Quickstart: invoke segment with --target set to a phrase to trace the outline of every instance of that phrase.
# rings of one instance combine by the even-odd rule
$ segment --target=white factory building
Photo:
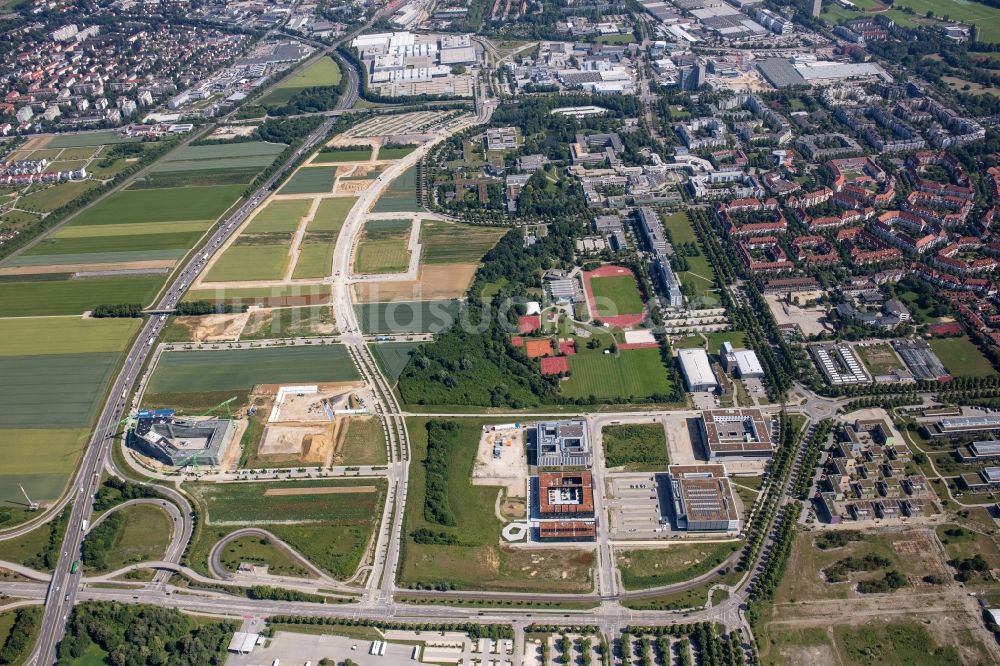
[[[754,351],[747,349],[737,349],[727,340],[720,349],[720,358],[723,366],[727,373],[735,372],[738,377],[743,379],[758,378],[764,378],[764,371],[760,362]]]
[[[681,371],[688,389],[692,392],[715,391],[718,387],[718,383],[705,350],[700,348],[682,349],[678,351],[678,359]]]

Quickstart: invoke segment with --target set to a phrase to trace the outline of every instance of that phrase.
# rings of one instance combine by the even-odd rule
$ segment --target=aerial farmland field
[[[163,275],[145,276],[53,280],[33,279],[0,282],[0,317],[72,314],[80,314],[100,304],[117,303],[150,303],[163,282]]]
[[[314,217],[310,222],[307,228],[309,232],[320,231],[328,231],[339,232],[348,214],[356,202],[356,198],[350,197],[348,198],[328,198],[321,201]]]
[[[207,282],[216,282],[266,280],[277,280],[282,278],[288,262],[288,245],[291,237],[287,234],[267,234],[266,238],[273,238],[276,242],[255,241],[251,244],[234,243],[218,258],[206,277]]]
[[[292,232],[296,230],[301,219],[307,215],[312,202],[308,200],[272,200],[255,215],[247,226],[245,232],[254,233],[277,232]]]
[[[307,88],[313,87],[337,85],[342,77],[338,63],[330,57],[322,57],[304,68],[291,74],[284,79],[268,94],[257,103],[263,105],[284,105],[296,94]]]
[[[130,189],[120,192],[97,206],[86,211],[73,221],[74,226],[174,221],[179,220],[215,220],[240,197],[244,188],[238,185],[153,189]]]
[[[329,149],[319,152],[313,159],[313,163],[326,163],[357,162],[368,161],[371,157],[371,149],[354,149],[346,148],[344,149]]]
[[[89,428],[105,395],[106,387],[123,351],[138,329],[139,319],[85,319],[67,317],[0,319],[0,450],[4,463],[0,468],[0,525],[24,519],[23,497],[17,484],[22,484],[35,501],[48,501],[58,497],[89,439]]]
[[[328,231],[321,234],[306,234],[299,249],[299,256],[291,276],[295,279],[321,278],[331,274],[333,259],[335,236]]]
[[[436,220],[422,220],[420,232],[420,241],[422,248],[421,263],[476,263],[507,233],[507,229],[502,229],[453,223]]]
[[[390,212],[415,212],[420,209],[416,199],[416,167],[411,167],[390,183],[372,209],[375,213]]]
[[[411,225],[410,220],[374,220],[366,223],[362,236],[355,251],[354,270],[359,273],[371,274],[376,273],[403,272],[408,268],[410,260],[410,252],[407,246]]]
[[[164,352],[149,381],[147,394],[248,390],[256,384],[323,382],[347,381],[357,379],[357,372],[345,348],[339,345],[314,345],[306,346],[206,351]]]
[[[459,301],[450,299],[433,301],[372,303],[354,305],[363,332],[374,334],[438,333],[452,326],[456,319],[459,307]]]
[[[284,195],[293,194],[326,193],[332,192],[334,179],[337,171],[336,167],[301,167],[277,193]]]
[[[292,483],[278,482],[209,484],[191,486],[192,491],[208,511],[208,524],[274,522],[287,520],[290,515],[301,521],[333,519],[343,523],[364,522],[371,518],[377,507],[385,482],[378,479],[355,479],[333,480],[326,479]]]

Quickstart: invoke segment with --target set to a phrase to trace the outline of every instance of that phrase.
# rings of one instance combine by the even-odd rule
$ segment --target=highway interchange
[[[72,573],[72,564],[80,559],[81,547],[103,470],[128,478],[128,472],[119,469],[112,454],[130,407],[127,397],[143,373],[167,318],[164,313],[148,316],[115,378],[69,493],[55,509],[72,502],[66,535],[53,575],[26,575],[32,582],[0,582],[0,592],[22,600],[46,600],[39,640],[26,664],[52,664],[70,611],[76,602],[104,600],[152,604],[193,612],[234,617],[268,616],[276,613],[323,617],[437,621],[468,621],[511,624],[520,629],[535,621],[544,624],[597,624],[610,640],[628,624],[659,625],[711,621],[743,631],[747,644],[750,640],[749,627],[741,615],[756,564],[723,602],[704,609],[681,612],[632,611],[620,605],[619,600],[643,595],[620,591],[608,538],[606,521],[601,521],[595,593],[588,595],[457,593],[455,597],[487,600],[504,598],[534,601],[545,599],[591,599],[597,606],[590,610],[532,610],[490,609],[398,603],[395,583],[399,562],[409,463],[409,437],[405,417],[390,386],[369,351],[370,340],[362,334],[351,295],[351,249],[363,227],[366,214],[390,181],[421,159],[434,144],[470,126],[488,121],[497,102],[484,93],[477,98],[476,113],[455,120],[438,130],[426,144],[388,168],[360,198],[346,219],[334,252],[331,290],[340,343],[346,346],[361,375],[375,395],[375,411],[382,419],[389,446],[388,495],[363,588],[320,578],[325,588],[358,594],[358,604],[332,605],[251,600],[216,591],[191,591],[167,583],[175,570],[193,579],[199,575],[178,565],[193,531],[192,505],[180,491],[165,484],[156,487],[166,500],[142,500],[163,504],[176,526],[163,562],[146,564],[158,570],[152,583],[135,584],[134,589],[113,589],[94,586],[98,579],[84,579],[82,572]],[[276,182],[285,177],[330,131],[336,119],[329,116],[265,182],[219,225],[174,275],[151,312],[170,313],[205,267],[208,259],[266,199]],[[814,422],[835,412],[839,404],[802,391],[805,402],[791,409],[803,412]],[[358,72],[341,60],[351,79],[337,109],[350,109],[358,95]],[[589,420],[593,431],[611,418],[655,416],[661,412],[632,412],[625,414],[603,414]],[[701,579],[652,591],[644,594],[678,591],[702,584]],[[220,569],[215,549],[211,568],[221,582],[231,583]],[[605,497],[598,492],[597,512],[603,516]],[[760,550],[759,561],[769,556],[769,542]],[[28,527],[6,533],[4,539],[22,534]],[[406,591],[408,597],[443,595]],[[604,488],[598,472],[597,486]]]

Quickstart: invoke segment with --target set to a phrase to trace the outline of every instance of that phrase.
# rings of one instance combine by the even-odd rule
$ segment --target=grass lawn
[[[678,272],[678,277],[684,290],[685,295],[690,299],[694,299],[700,305],[704,307],[714,307],[720,302],[715,287],[715,272],[704,255],[685,257],[688,264],[688,270]]]
[[[423,220],[420,226],[420,241],[422,248],[421,262],[429,264],[470,263],[478,263],[484,254],[490,250],[508,230],[460,224],[434,220]]]
[[[339,345],[316,345],[312,346],[178,352],[169,352],[162,354],[150,380],[147,390],[148,394],[246,390],[257,384],[350,381],[358,378],[357,372],[345,349]]]
[[[706,573],[723,562],[728,557],[737,550],[741,542],[734,541],[722,543],[701,543],[673,544],[666,548],[626,550],[617,551],[617,562],[624,587],[630,590],[643,589],[687,581]]]
[[[991,569],[1000,568],[1000,551],[992,537],[954,524],[948,524],[937,526],[936,532],[943,545],[950,559],[962,560],[979,554],[988,562]]]
[[[337,168],[335,167],[302,167],[292,176],[280,190],[279,194],[331,193]]]
[[[265,537],[251,536],[244,536],[231,540],[223,550],[220,557],[222,565],[227,571],[236,572],[240,564],[244,562],[268,566],[268,573],[273,575],[301,577],[310,577],[310,572],[284,549],[278,546]]]
[[[272,200],[262,209],[254,217],[244,230],[244,233],[293,232],[297,229],[300,221],[307,215],[312,202],[308,200]]]
[[[144,504],[139,504],[120,509],[124,521],[107,556],[108,571],[113,571],[133,563],[159,560],[165,555],[173,527],[173,522],[164,510],[156,506]]]
[[[890,345],[885,343],[878,343],[869,345],[860,345],[854,346],[864,364],[873,375],[879,375],[887,373],[897,369],[905,369],[902,361],[898,358]]]
[[[354,263],[355,272],[365,274],[405,272],[409,266],[410,254],[408,247],[411,224],[408,220],[377,220],[366,223],[363,234],[355,250]]]
[[[194,495],[200,506],[206,510],[206,523],[212,525],[272,523],[276,522],[336,520],[347,524],[371,520],[378,511],[386,485],[383,479],[371,478],[353,479],[312,479],[299,482],[275,481],[251,483],[231,483],[189,484],[188,491]],[[316,489],[336,489],[332,492],[317,493]]]
[[[682,212],[676,212],[662,218],[665,225],[671,236],[672,243],[678,245],[685,243],[697,243],[698,241],[690,221],[686,213]]]
[[[371,149],[352,149],[347,148],[333,150],[329,149],[320,152],[315,155],[313,159],[313,163],[330,163],[353,162],[369,161],[371,158]]]
[[[955,338],[942,338],[929,340],[931,347],[948,371],[955,376],[991,376],[997,373],[988,360],[967,336]]]
[[[374,206],[372,211],[377,213],[384,212],[414,212],[420,210],[416,197],[416,172],[415,167],[411,167],[390,183]]]
[[[628,471],[665,471],[669,463],[664,428],[659,424],[625,424],[605,426],[602,433],[606,465],[610,468],[623,467]]]
[[[80,314],[100,304],[119,303],[150,303],[164,281],[162,275],[149,276],[55,280],[36,280],[12,282],[0,282],[0,317],[9,317]]]
[[[381,465],[387,463],[386,437],[381,420],[373,416],[355,416],[348,419],[348,427],[339,456],[339,465]]]
[[[339,232],[349,212],[357,201],[355,197],[326,199],[321,201],[314,217],[309,223],[307,230],[311,232],[328,231]]]
[[[694,348],[705,348],[707,337],[708,352],[712,354],[718,354],[721,347],[724,342],[730,342],[736,348],[745,348],[746,342],[746,334],[742,331],[723,331],[704,334],[704,338],[700,335],[693,335],[680,339],[673,347],[677,349]]]
[[[642,312],[644,305],[634,277],[630,276],[611,276],[609,277],[596,277],[590,280],[591,287],[596,307],[596,318],[627,314],[638,314]]]
[[[330,275],[332,270],[332,257],[334,249],[334,243],[304,242],[299,246],[299,256],[293,271],[292,279],[318,278]]]
[[[426,520],[424,508],[427,482],[425,463],[427,456],[427,418],[409,418],[408,423],[411,440],[412,461],[404,522],[399,580],[402,587],[413,587],[417,584],[479,590],[528,590],[536,592],[584,592],[593,589],[593,553],[568,549],[508,549],[498,545],[501,524],[494,514],[494,504],[501,488],[471,485],[471,476],[481,429],[487,421],[476,419],[455,419],[457,428],[448,435],[449,446],[446,495],[457,524],[445,526]],[[459,540],[459,545],[417,544],[411,535],[418,529],[427,529],[433,533],[450,535]]]
[[[632,398],[647,398],[657,394],[670,393],[671,387],[658,349],[636,349],[613,354],[604,354],[599,351],[579,351],[583,345],[578,341],[577,348],[579,353],[569,358],[571,376],[562,383],[562,395],[571,398],[586,398],[592,395],[599,399],[627,401]]]
[[[246,281],[257,280],[278,280],[282,278],[289,260],[289,247],[285,244],[242,245],[233,244],[217,259],[205,279],[208,282]]]

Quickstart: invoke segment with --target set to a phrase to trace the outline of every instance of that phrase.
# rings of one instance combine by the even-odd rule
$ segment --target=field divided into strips
[[[89,439],[90,426],[97,413],[121,354],[138,329],[139,320],[125,319],[91,320],[67,317],[0,319],[0,455],[4,461],[0,468],[0,527],[25,518],[24,499],[17,484],[22,484],[34,501],[49,501],[58,497]]]
[[[325,56],[293,73],[284,79],[269,93],[256,103],[263,105],[284,105],[296,94],[304,89],[312,87],[337,85],[341,78],[341,71],[333,57]]]
[[[68,135],[59,135],[49,138],[46,142],[44,147],[49,149],[62,148],[72,148],[86,146],[108,145],[118,143],[129,143],[142,141],[138,138],[126,137],[116,131],[99,131],[95,132],[87,132]]]
[[[251,141],[236,143],[187,146],[171,153],[138,182],[136,187],[153,188],[205,184],[245,184],[250,182],[260,170],[269,165],[286,146],[283,144]]]
[[[234,395],[245,394],[256,384],[287,384],[350,381],[358,378],[357,372],[345,348],[339,345],[312,345],[306,346],[203,351],[167,352],[162,354],[149,382],[143,401],[145,406],[182,406],[196,402],[199,395],[224,395],[209,406]]]
[[[338,167],[329,167],[325,166],[313,167],[305,166],[296,171],[284,186],[277,193],[281,195],[304,194],[324,194],[332,192],[334,181]]]
[[[420,210],[416,197],[416,166],[412,166],[389,184],[371,210],[376,213],[407,212],[416,212]]]
[[[451,327],[456,321],[460,303],[457,299],[413,302],[397,302],[358,304],[354,306],[362,329],[366,333],[380,335],[390,335],[428,333],[439,333]]]
[[[354,263],[354,272],[364,274],[372,274],[396,272],[405,272],[409,266],[410,256],[408,245],[412,223],[408,220],[373,220],[365,223],[363,234],[355,250]]]
[[[460,224],[436,220],[422,220],[420,230],[421,264],[477,263],[492,248],[508,230]]]
[[[14,268],[39,267],[51,269],[48,273],[16,276],[17,281],[0,281],[0,316],[19,316],[81,313],[99,304],[130,302],[148,304],[158,291],[175,260],[183,256],[218,218],[241,197],[242,186],[221,186],[126,190],[117,193],[82,214],[70,223],[19,255],[5,262],[5,266]],[[123,270],[136,271],[129,274],[112,274]],[[76,275],[81,271],[89,271],[93,274]]]

